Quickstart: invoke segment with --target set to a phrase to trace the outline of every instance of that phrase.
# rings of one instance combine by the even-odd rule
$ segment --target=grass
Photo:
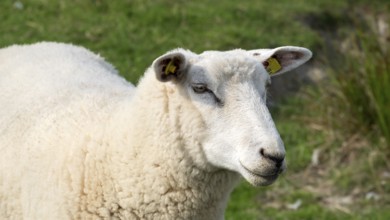
[[[207,50],[226,50],[234,48],[250,49],[292,45],[308,47],[314,51],[314,63],[335,67],[325,69],[328,74],[337,74],[335,78],[314,88],[303,88],[298,95],[290,98],[273,110],[275,121],[287,148],[288,170],[274,185],[264,188],[255,188],[244,182],[233,192],[226,214],[226,219],[390,219],[389,178],[388,145],[383,142],[389,139],[389,70],[389,55],[384,55],[367,35],[359,35],[357,49],[367,56],[363,59],[338,51],[340,46],[355,30],[356,19],[378,14],[389,14],[390,5],[386,0],[370,1],[366,0],[350,1],[326,0],[266,1],[250,0],[239,3],[227,0],[216,1],[128,0],[119,1],[85,0],[54,1],[44,0],[6,0],[0,2],[0,47],[42,41],[60,41],[81,45],[99,53],[115,66],[123,76],[135,83],[154,59],[168,50],[178,47],[184,47],[196,52]],[[319,164],[312,164],[314,151],[318,154]],[[288,207],[300,200],[302,204],[294,210]],[[366,199],[366,195],[380,195],[379,199]],[[337,60],[347,64],[341,69]],[[328,55],[338,58],[331,60]]]
[[[388,52],[390,49],[390,45],[380,45],[373,32],[369,30],[369,34],[359,34],[353,38],[354,42],[351,49],[358,54],[346,54],[343,58],[345,61],[345,66],[335,69],[336,79],[342,93],[344,99],[348,104],[351,113],[353,113],[359,123],[363,123],[368,129],[378,129],[389,145],[390,143],[390,93],[386,91],[390,88],[390,58]],[[357,62],[361,65],[356,65]]]

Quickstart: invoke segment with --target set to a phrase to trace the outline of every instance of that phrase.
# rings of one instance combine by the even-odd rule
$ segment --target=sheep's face
[[[178,86],[181,86],[187,95],[192,101],[193,105],[202,117],[206,126],[205,135],[202,145],[204,153],[209,163],[216,167],[238,172],[250,183],[257,186],[271,184],[285,168],[285,152],[284,145],[274,124],[266,105],[266,88],[271,82],[269,72],[282,73],[305,62],[312,56],[308,49],[292,47],[283,47],[283,49],[246,51],[242,50],[237,50],[225,52],[210,51],[197,55],[184,51],[171,52],[155,61],[154,65],[158,80],[165,81],[172,79],[176,80]],[[276,67],[268,68],[270,57],[277,60]]]

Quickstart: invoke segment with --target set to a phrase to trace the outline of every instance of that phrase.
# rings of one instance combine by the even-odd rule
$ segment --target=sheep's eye
[[[271,81],[267,81],[265,86],[266,88],[267,91],[271,86]]]
[[[200,83],[194,83],[193,85],[192,83],[192,88],[194,92],[199,94],[204,93],[209,91],[209,89],[208,89],[206,84]]]
[[[214,97],[215,101],[220,107],[224,106],[224,103],[209,89],[208,88],[206,84],[202,83],[194,83],[191,85],[194,92],[198,94],[208,93],[212,95]]]

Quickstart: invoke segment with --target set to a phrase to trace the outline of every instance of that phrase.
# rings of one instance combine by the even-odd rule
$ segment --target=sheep
[[[266,106],[266,87],[272,77],[295,68],[310,59],[312,53],[306,48],[286,46],[273,49],[217,51],[208,51],[198,54],[180,48],[168,52],[155,60],[135,87],[119,75],[115,68],[99,56],[81,47],[60,43],[41,42],[32,45],[12,46],[0,49],[0,219],[223,219],[229,195],[242,177],[255,187],[272,184],[285,168],[285,151],[283,143]]]

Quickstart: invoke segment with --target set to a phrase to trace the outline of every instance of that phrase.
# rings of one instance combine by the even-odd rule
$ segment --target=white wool
[[[284,147],[265,105],[265,82],[270,79],[262,64],[264,57],[259,60],[249,52],[238,50],[226,52],[207,52],[199,55],[180,49],[169,52],[155,61],[145,74],[136,88],[119,76],[115,69],[98,56],[81,47],[57,43],[39,43],[34,45],[12,46],[0,50],[0,219],[222,219],[229,195],[238,181],[240,174],[254,185],[266,185],[272,183],[283,169]],[[312,55],[300,48],[274,49],[276,56],[289,58],[291,56],[276,54],[291,50],[302,52],[306,56],[299,56],[297,61],[282,62],[299,66]],[[169,80],[158,71],[172,56],[177,60],[174,78]],[[207,82],[210,92],[199,94],[193,92],[194,83]]]

